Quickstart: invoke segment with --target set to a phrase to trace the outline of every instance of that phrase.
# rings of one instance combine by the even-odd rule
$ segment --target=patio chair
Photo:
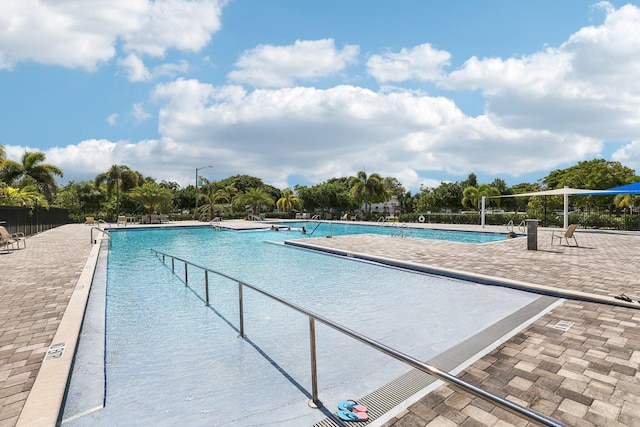
[[[349,214],[348,213],[344,213],[346,214],[342,215],[340,219],[343,221],[347,221],[349,216]]]
[[[126,227],[127,225],[127,220],[126,216],[118,216],[117,219],[117,226],[118,226],[122,225]]]
[[[85,217],[85,225],[95,225],[95,221],[94,217]]]
[[[579,224],[572,224],[566,230],[558,231],[553,231],[552,236],[552,240],[551,244],[553,245],[554,239],[559,239],[560,241],[564,238],[567,244],[567,246],[571,246],[569,242],[569,239],[573,238],[577,248],[579,246],[574,234]]]
[[[0,226],[0,247],[3,247],[8,250],[20,249],[20,242],[24,243],[23,244],[23,248],[26,248],[26,238],[23,232],[17,233],[9,233],[7,229],[3,226]],[[11,249],[9,249],[9,245],[11,245]]]

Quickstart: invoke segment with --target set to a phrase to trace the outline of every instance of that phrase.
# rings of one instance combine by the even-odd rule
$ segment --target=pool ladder
[[[390,223],[389,227],[391,227],[391,231],[390,235],[393,237],[399,237],[403,238],[407,237],[411,235],[411,230],[407,225],[406,223]]]
[[[312,398],[309,402],[309,406],[315,408],[323,407],[318,395],[315,322],[319,322],[345,335],[419,370],[462,390],[491,403],[511,413],[537,425],[557,427],[563,426],[563,424],[542,414],[484,390],[434,366],[430,365],[374,340],[333,321],[277,296],[256,286],[246,283],[224,273],[200,266],[175,256],[151,249],[154,254],[166,265],[166,259],[170,257],[172,273],[176,274],[176,261],[184,264],[184,283],[187,288],[189,284],[188,265],[204,271],[205,297],[206,305],[210,307],[209,286],[209,272],[237,283],[238,289],[239,324],[239,338],[245,338],[244,309],[243,291],[245,287],[256,292],[307,316],[309,320],[309,333],[311,368],[311,392]]]
[[[526,230],[526,225],[524,219],[523,222],[522,220],[518,226],[518,228],[519,232],[524,233]],[[507,228],[510,232],[514,232],[514,224],[513,220],[510,220],[507,224]]]
[[[220,231],[221,229],[221,218],[217,217],[216,217],[210,221],[211,228],[217,231]]]

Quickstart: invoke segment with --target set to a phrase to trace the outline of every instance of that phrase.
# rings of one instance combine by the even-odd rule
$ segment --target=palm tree
[[[213,181],[215,182],[206,182],[203,186],[199,188],[199,193],[197,197],[205,200],[205,203],[197,209],[203,215],[206,211],[208,214],[208,219],[214,218],[216,213],[228,210],[233,199],[237,193],[237,189],[232,185],[225,185],[219,182]]]
[[[477,188],[473,186],[467,186],[463,191],[463,198],[461,202],[463,207],[471,207],[477,210],[478,204],[480,198],[479,193]]]
[[[289,212],[294,209],[300,208],[301,203],[300,199],[297,197],[291,189],[286,189],[282,191],[282,196],[276,203],[277,209],[282,211]]]
[[[142,204],[149,209],[149,214],[152,215],[158,206],[169,205],[173,199],[173,193],[168,189],[154,182],[148,182],[131,190],[131,197]]]
[[[114,189],[116,190],[116,215],[120,216],[120,192],[126,192],[140,185],[145,180],[138,172],[131,170],[128,166],[120,165],[114,165],[106,172],[98,175],[95,179],[95,185],[99,188],[102,183],[106,181],[107,189],[107,195],[110,197]]]
[[[23,178],[27,179],[27,186],[32,182],[40,193],[41,192],[50,202],[57,187],[54,175],[62,177],[63,173],[61,169],[54,165],[47,164],[43,164],[47,156],[42,152],[25,152],[22,157],[22,164],[2,158],[4,154],[0,155],[1,161],[3,165],[0,180],[4,181],[10,185]]]
[[[40,194],[35,186],[29,186],[29,185],[19,189],[8,187],[0,188],[0,199],[3,204],[10,206],[21,206],[31,208],[38,206],[48,208],[48,201]]]
[[[246,207],[247,205],[251,207],[254,215],[258,215],[260,211],[261,206],[273,206],[274,202],[270,195],[262,189],[258,188],[250,188],[244,193],[238,196],[234,200],[234,202],[237,206]]]
[[[355,201],[359,203],[364,203],[366,212],[369,213],[371,204],[384,201],[388,194],[384,187],[383,178],[377,173],[373,173],[369,176],[363,171],[359,171],[356,177],[351,178],[351,191]]]
[[[471,186],[466,187],[463,191],[462,205],[472,207],[480,211],[481,200],[483,196],[489,199],[489,203],[500,206],[500,198],[494,198],[501,195],[500,191],[495,187],[488,184],[481,184],[478,188]]]
[[[640,195],[624,194],[617,194],[614,199],[614,204],[619,207],[624,208],[628,207],[631,213],[633,213],[633,209],[640,198]]]

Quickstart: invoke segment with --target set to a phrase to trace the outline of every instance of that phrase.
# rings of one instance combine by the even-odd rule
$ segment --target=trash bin
[[[527,250],[537,250],[537,232],[538,224],[541,220],[533,219],[526,219],[525,221],[527,233]]]

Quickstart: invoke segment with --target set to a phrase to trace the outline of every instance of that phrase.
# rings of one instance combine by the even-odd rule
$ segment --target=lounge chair
[[[344,213],[346,214],[342,215],[340,219],[343,221],[347,221],[349,216],[349,214],[348,213]]]
[[[96,223],[94,217],[86,217],[85,220],[85,225],[95,225]]]
[[[126,227],[127,223],[127,219],[126,216],[118,216],[117,219],[117,226],[118,226],[122,225]]]
[[[572,224],[566,230],[558,231],[553,231],[552,236],[552,240],[551,244],[553,245],[554,239],[560,239],[560,244],[563,237],[568,245],[566,246],[571,246],[569,243],[569,239],[573,238],[577,248],[579,246],[574,234],[578,224]]]
[[[20,249],[20,243],[22,240],[23,248],[26,248],[26,238],[24,233],[9,233],[7,229],[3,226],[0,226],[0,247],[3,247],[8,250]],[[8,247],[11,246],[11,248]]]

